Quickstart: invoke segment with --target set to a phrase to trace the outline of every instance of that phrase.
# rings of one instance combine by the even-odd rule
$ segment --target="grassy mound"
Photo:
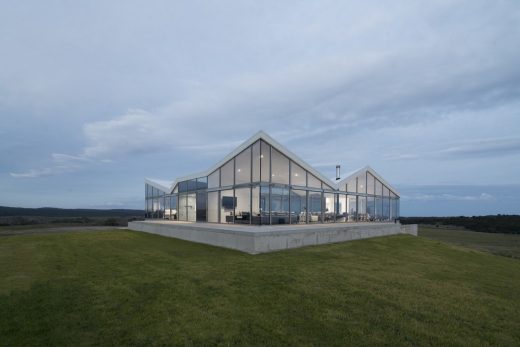
[[[520,310],[520,261],[448,245],[434,240],[402,235],[305,248],[275,253],[252,256],[234,251],[141,233],[126,231],[94,232],[0,237],[0,345],[112,344],[223,345],[235,344],[272,345],[374,345],[520,345],[520,332],[517,314]]]

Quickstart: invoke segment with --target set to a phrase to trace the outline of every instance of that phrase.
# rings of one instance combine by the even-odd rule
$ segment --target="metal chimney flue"
[[[336,165],[336,180],[340,180],[340,165]]]

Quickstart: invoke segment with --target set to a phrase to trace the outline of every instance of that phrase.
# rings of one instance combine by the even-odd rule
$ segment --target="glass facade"
[[[399,218],[399,196],[376,177],[366,170],[341,184],[337,189],[299,165],[281,151],[262,140],[258,140],[207,176],[200,177],[179,182],[171,190],[159,189],[151,184],[145,183],[145,217],[165,219],[174,221],[261,225],[278,224],[340,223],[355,222],[389,222]]]

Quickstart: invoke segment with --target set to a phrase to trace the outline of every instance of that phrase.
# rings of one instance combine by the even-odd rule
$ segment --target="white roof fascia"
[[[169,187],[170,187],[170,185],[169,181],[156,180],[154,179],[145,178],[145,183],[146,183],[158,189],[167,193],[170,193],[171,191]]]
[[[367,171],[369,172],[376,178],[381,182],[390,190],[395,194],[400,197],[400,193],[391,185],[383,178],[373,169],[369,166],[368,165],[356,171],[355,171],[348,176],[337,183],[338,188],[345,184],[349,181],[357,176],[362,173]]]

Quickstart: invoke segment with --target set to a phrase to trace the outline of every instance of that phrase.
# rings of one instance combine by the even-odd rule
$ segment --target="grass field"
[[[482,251],[486,251],[498,255],[520,259],[520,234],[511,234],[489,233],[477,232],[469,230],[450,228],[439,228],[423,226],[419,226],[419,235],[424,237],[449,243],[454,245],[466,247]]]
[[[520,324],[518,320],[520,283],[520,261],[454,246],[428,238],[403,235],[312,247],[254,256],[234,251],[136,232],[114,230],[78,233],[8,236],[0,236],[0,346],[34,345],[299,345],[500,345],[507,346],[520,345]]]

